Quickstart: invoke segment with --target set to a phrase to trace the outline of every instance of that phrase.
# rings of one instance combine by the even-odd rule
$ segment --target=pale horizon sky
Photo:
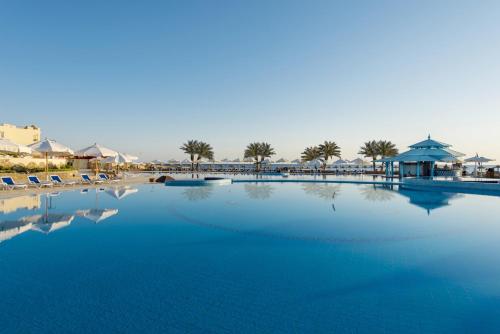
[[[41,127],[43,134],[77,150],[96,142],[117,150],[140,156],[141,160],[185,158],[179,148],[187,139],[199,139],[212,144],[217,159],[241,157],[248,142],[265,141],[271,143],[277,152],[276,158],[297,159],[305,147],[332,140],[342,147],[342,158],[354,159],[363,142],[373,139],[392,140],[402,152],[407,146],[431,136],[470,156],[476,153],[500,160],[500,1],[294,1],[47,1],[0,1],[0,122],[20,125],[35,124]]]

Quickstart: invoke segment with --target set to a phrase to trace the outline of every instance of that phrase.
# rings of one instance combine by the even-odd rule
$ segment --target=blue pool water
[[[229,186],[201,187],[166,187],[162,185],[141,185],[132,187],[80,190],[42,195],[32,195],[0,200],[0,333],[403,333],[500,332],[500,197],[383,188],[371,185],[292,183],[237,183]]]

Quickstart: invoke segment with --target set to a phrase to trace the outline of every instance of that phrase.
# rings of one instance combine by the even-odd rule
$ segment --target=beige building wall
[[[4,156],[0,155],[0,165],[10,164],[11,165],[19,165],[26,166],[34,164],[39,167],[45,167],[46,161],[44,157],[31,157],[33,156],[18,157]],[[49,157],[48,160],[49,166],[52,165],[59,167],[66,165],[69,159],[62,157]]]
[[[20,127],[13,125],[4,123],[0,123],[0,138],[5,138],[10,140],[16,143],[26,145],[32,144],[41,140],[41,132],[40,128],[39,128],[34,125],[24,126],[25,127]]]

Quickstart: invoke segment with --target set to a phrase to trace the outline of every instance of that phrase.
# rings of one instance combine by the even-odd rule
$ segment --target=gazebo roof
[[[410,146],[409,147],[413,149],[426,148],[444,148],[451,147],[451,145],[441,142],[431,139],[430,134],[427,139],[423,141],[417,143]]]
[[[410,146],[410,150],[404,152],[394,157],[387,157],[376,161],[379,162],[390,162],[394,161],[401,162],[413,162],[417,161],[430,162],[450,162],[457,161],[459,158],[464,156],[464,154],[450,149],[450,145],[433,140],[429,136],[428,139]]]

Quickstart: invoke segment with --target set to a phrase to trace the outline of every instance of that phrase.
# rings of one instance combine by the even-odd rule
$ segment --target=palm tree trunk
[[[373,170],[374,173],[376,170],[376,163],[375,162],[376,158],[372,158]]]

